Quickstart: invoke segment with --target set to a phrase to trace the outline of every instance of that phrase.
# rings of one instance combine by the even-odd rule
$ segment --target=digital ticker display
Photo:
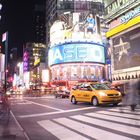
[[[50,47],[49,54],[49,64],[50,66],[56,64],[64,63],[75,62],[93,62],[100,63],[104,64],[105,62],[105,57],[104,46],[100,44],[91,43],[87,43],[83,42],[85,43],[78,43],[64,44],[58,45],[51,48]]]

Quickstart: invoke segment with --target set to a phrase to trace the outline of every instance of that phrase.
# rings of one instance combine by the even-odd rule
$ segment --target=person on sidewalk
[[[139,104],[140,96],[140,79],[136,80],[131,80],[129,84],[128,97],[128,102],[127,100],[129,107],[130,105],[131,111],[135,111],[136,106]]]

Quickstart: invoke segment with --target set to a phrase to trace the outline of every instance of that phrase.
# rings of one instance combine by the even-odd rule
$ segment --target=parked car
[[[56,91],[55,96],[57,99],[58,97],[65,98],[69,98],[70,92],[71,91],[65,90],[58,90],[60,91]]]
[[[116,90],[112,89],[105,84],[96,82],[88,82],[84,83],[79,83],[75,85],[74,86],[71,92],[70,93],[70,101],[74,104],[76,104],[78,102],[89,102],[93,105],[96,106],[102,104],[112,104],[116,106],[117,105],[122,101],[122,96],[120,92]]]

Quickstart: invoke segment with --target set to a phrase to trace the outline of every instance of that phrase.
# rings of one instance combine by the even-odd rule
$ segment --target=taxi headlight
[[[9,90],[8,92],[7,90],[6,95],[10,95],[11,94]]]
[[[107,94],[103,92],[99,92],[100,96],[107,96]]]
[[[121,96],[121,92],[118,92],[119,96]]]

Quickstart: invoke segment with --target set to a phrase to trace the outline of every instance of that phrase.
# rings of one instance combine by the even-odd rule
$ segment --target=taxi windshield
[[[91,84],[92,88],[94,88],[96,90],[110,90],[110,89],[107,85],[103,84]]]

